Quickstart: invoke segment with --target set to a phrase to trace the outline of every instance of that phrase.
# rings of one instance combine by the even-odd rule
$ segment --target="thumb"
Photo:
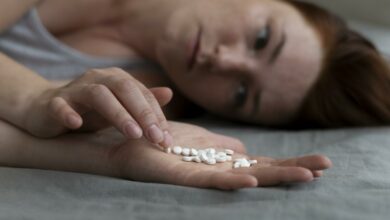
[[[150,88],[151,93],[152,92],[156,99],[159,103],[161,107],[162,107],[168,104],[171,100],[173,96],[173,93],[171,89],[167,87],[156,87],[154,88]]]

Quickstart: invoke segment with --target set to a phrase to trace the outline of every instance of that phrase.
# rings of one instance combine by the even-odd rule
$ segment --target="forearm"
[[[122,141],[120,137],[113,139],[103,138],[98,134],[71,134],[53,139],[39,139],[29,135],[9,124],[0,120],[0,166],[22,167],[44,169],[79,172],[110,176],[118,176],[111,164],[108,151],[109,152],[112,146],[116,146],[116,142]]]
[[[49,82],[32,71],[17,63],[0,52],[0,118],[13,124],[19,127],[23,127],[23,120],[26,114],[28,113],[29,103],[34,97],[53,86]]]

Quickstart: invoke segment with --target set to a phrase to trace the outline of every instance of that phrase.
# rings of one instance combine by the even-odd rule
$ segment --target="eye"
[[[270,27],[268,26],[259,31],[256,37],[255,43],[254,45],[254,49],[257,51],[264,49],[268,44],[270,37]]]
[[[237,89],[234,95],[234,106],[235,108],[239,108],[243,107],[246,102],[246,100],[248,96],[248,88],[246,84],[242,83],[241,83],[239,87]]]

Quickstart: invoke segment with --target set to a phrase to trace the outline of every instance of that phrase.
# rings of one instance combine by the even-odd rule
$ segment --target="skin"
[[[276,185],[281,183],[298,182],[308,182],[321,175],[322,171],[332,166],[330,161],[326,156],[317,155],[281,160],[257,156],[246,155],[244,145],[236,139],[212,133],[199,127],[169,122],[163,117],[161,107],[168,103],[173,95],[168,88],[147,89],[152,83],[141,76],[137,78],[117,68],[90,70],[80,77],[65,85],[55,85],[4,56],[0,56],[2,85],[0,89],[0,101],[7,104],[0,107],[0,132],[2,143],[0,147],[0,165],[82,172],[125,178],[139,181],[158,182],[190,186],[224,189],[238,189],[248,187]],[[117,1],[101,0],[97,1],[59,1],[44,1],[39,6],[39,12],[43,23],[56,37],[65,43],[88,54],[112,57],[129,57],[140,56],[160,62],[169,74],[170,78],[184,94],[196,92],[209,104],[211,111],[218,111],[213,106],[217,96],[224,102],[227,93],[202,94],[200,90],[205,88],[200,86],[213,79],[211,74],[197,78],[197,69],[186,79],[181,80],[181,75],[174,75],[182,72],[183,64],[182,57],[178,57],[183,50],[180,42],[189,41],[192,46],[190,37],[180,35],[183,27],[193,27],[190,20],[184,20],[183,13],[188,12],[189,0]],[[237,156],[244,156],[259,160],[259,164],[252,168],[232,170],[230,163],[213,166],[183,162],[177,156],[166,154],[158,147],[177,144],[195,146],[201,148],[212,146],[219,148],[230,147],[238,152]],[[204,8],[210,7],[215,9],[218,5],[239,11],[231,11],[243,15],[250,9],[258,12],[270,10],[263,7],[274,5],[269,1],[245,1],[242,7],[232,0],[227,0],[222,4],[201,0],[197,6]],[[215,34],[210,39],[224,39],[229,46],[238,41],[238,36],[228,37],[221,24],[210,22],[210,29],[216,28]],[[154,138],[146,135],[151,124],[156,124],[163,132],[168,131],[173,143],[167,144],[167,137]],[[142,137],[132,138],[122,126],[129,120],[139,125],[143,133]],[[202,54],[198,63],[205,62],[210,69],[222,70]],[[98,133],[68,134],[69,129],[100,130]],[[186,92],[183,89],[191,76],[200,82]],[[190,18],[203,17],[199,8],[195,7],[194,14],[188,14]],[[69,12],[69,19],[59,19],[56,15],[60,12]],[[218,84],[224,85],[232,79],[222,76]],[[116,127],[122,134],[112,130],[101,130],[110,126]],[[149,22],[162,22],[150,28],[145,28]],[[69,115],[78,115],[78,119],[69,123]],[[217,13],[218,19],[226,19],[230,16]],[[154,84],[160,86],[164,83],[172,85],[165,79]],[[170,72],[171,65],[176,62],[178,68]],[[97,13],[94,17],[85,12],[92,10]],[[226,46],[217,51],[229,51]],[[172,55],[172,59],[163,60],[168,56]],[[224,91],[225,87],[220,87],[218,91]],[[38,137],[51,137],[51,139],[42,139]],[[232,68],[227,68],[227,72],[232,72]],[[128,100],[129,94],[135,96]],[[218,64],[226,65],[225,61]],[[311,45],[308,38],[306,43]],[[15,4],[14,0],[8,3]]]
[[[181,123],[169,123],[176,144],[181,145],[193,146],[199,149],[213,146],[218,149],[228,146],[236,152],[234,157],[245,157],[258,160],[258,164],[250,168],[232,169],[232,162],[211,166],[203,164],[185,162],[178,156],[166,153],[144,139],[134,140],[128,140],[115,129],[106,129],[96,133],[74,134],[67,134],[51,139],[40,139],[21,131],[10,124],[0,121],[0,137],[2,141],[0,148],[0,165],[5,166],[36,168],[88,173],[129,179],[135,181],[163,183],[203,188],[212,188],[224,190],[235,190],[245,188],[270,186],[288,183],[309,182],[322,175],[322,171],[330,167],[333,163],[327,158],[320,155],[313,155],[280,160],[259,156],[246,155],[244,146],[239,140],[210,132],[203,128]]]
[[[47,1],[40,6],[39,11],[43,24],[63,42],[84,52],[95,55],[115,57],[130,57],[139,56],[159,63],[166,72],[170,82],[160,82],[166,86],[173,86],[188,99],[209,111],[229,118],[259,124],[274,125],[284,123],[293,117],[305,95],[318,76],[322,57],[321,43],[315,31],[296,10],[281,1],[269,0],[254,0],[238,1],[234,0],[214,1],[202,0],[198,1],[176,0],[163,1],[159,0],[148,1],[122,1],[109,7],[109,12],[98,14],[94,19],[82,17],[83,9],[87,10],[88,1],[80,3],[71,2]],[[46,127],[51,124],[53,128],[47,129],[35,128],[36,122],[25,125],[37,135],[47,135],[49,130],[52,136],[68,131],[87,127],[87,130],[113,125],[130,138],[139,138],[144,135],[153,143],[158,143],[166,147],[172,143],[165,117],[155,97],[167,95],[155,93],[151,94],[143,85],[131,100],[125,98],[139,83],[148,84],[148,82],[122,74],[118,76],[118,69],[90,70],[86,75],[65,86],[44,91],[32,104],[38,113],[48,111],[54,120],[41,124]],[[256,36],[268,26],[270,30],[268,43],[262,49],[255,49]],[[67,22],[56,20],[53,11],[67,8],[72,17],[81,18],[77,24],[71,19]],[[278,56],[270,62],[271,58],[282,39],[286,39]],[[90,95],[80,99],[79,92],[84,91]],[[71,4],[79,4],[73,11],[68,9]],[[244,103],[240,106],[236,105],[237,96]],[[98,12],[104,4],[99,4],[94,8]],[[86,112],[100,117],[85,117]],[[38,106],[42,99],[47,99],[46,104]],[[240,89],[245,91],[242,97],[238,96]],[[188,63],[194,59],[194,64],[190,69]],[[101,126],[94,126],[98,119]],[[194,50],[198,42],[200,50]],[[165,94],[170,92],[159,89]]]
[[[294,115],[308,90],[318,76],[321,65],[322,53],[321,42],[315,31],[295,9],[283,2],[271,0],[251,0],[241,1],[231,0],[217,1],[202,0],[198,1],[168,1],[169,6],[160,8],[158,13],[146,13],[150,20],[158,18],[158,24],[144,32],[139,32],[134,21],[130,21],[124,25],[136,27],[130,30],[125,30],[129,44],[141,46],[135,47],[140,53],[161,64],[170,78],[183,94],[191,100],[210,111],[227,117],[243,121],[274,125],[286,122]],[[271,30],[270,39],[266,47],[259,50],[255,50],[256,35],[268,26]],[[234,101],[241,84],[245,84],[247,92],[246,101],[241,107],[235,107]],[[282,39],[284,33],[286,41],[280,55],[273,62],[269,62],[273,52]],[[188,62],[194,50],[198,35],[200,43],[199,50],[195,58],[194,68],[189,69]],[[254,102],[256,90],[260,93],[258,102]],[[257,111],[253,112],[256,104]]]

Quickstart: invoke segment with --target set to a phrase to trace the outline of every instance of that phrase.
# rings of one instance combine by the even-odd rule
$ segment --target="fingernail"
[[[164,131],[164,141],[160,144],[163,145],[164,147],[168,147],[172,146],[173,142],[173,138],[168,131]]]
[[[125,128],[124,130],[126,135],[130,138],[137,139],[142,137],[142,131],[140,127],[132,122],[128,122],[125,126]]]
[[[151,141],[155,144],[157,144],[163,141],[164,139],[164,135],[160,128],[158,128],[155,124],[151,126],[150,126],[148,130],[148,136]]]

